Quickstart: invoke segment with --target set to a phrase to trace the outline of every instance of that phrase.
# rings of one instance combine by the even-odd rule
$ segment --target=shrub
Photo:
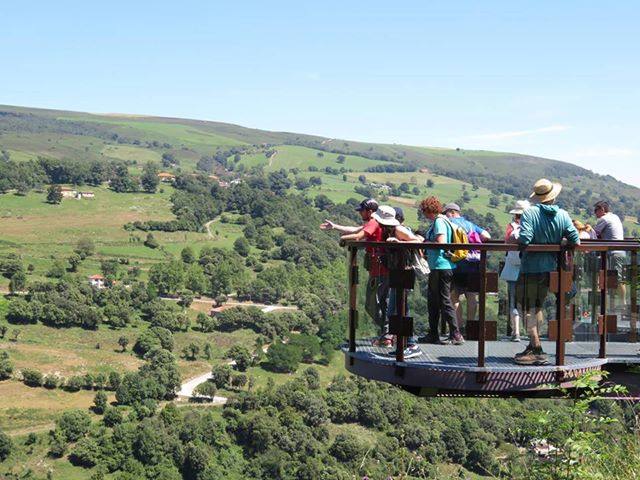
[[[91,425],[91,418],[88,413],[82,410],[71,410],[63,413],[59,420],[56,423],[57,428],[63,434],[65,439],[69,442],[74,442],[85,436]]]
[[[4,461],[11,453],[13,449],[13,443],[10,438],[10,437],[0,430],[0,462]]]
[[[216,385],[211,381],[205,381],[197,386],[194,392],[197,396],[211,397],[212,399],[216,395],[217,391]]]
[[[24,384],[31,387],[39,387],[43,385],[43,379],[44,379],[43,375],[40,371],[33,369],[23,369],[21,372]]]
[[[301,362],[303,355],[302,349],[296,345],[289,345],[277,342],[270,347],[267,353],[267,357],[268,367],[275,372],[287,373],[291,373],[296,371],[300,362]]]
[[[8,352],[0,352],[0,381],[5,380],[11,378],[13,371],[13,365],[9,358]]]
[[[48,389],[54,389],[58,387],[59,381],[58,377],[54,375],[50,374],[44,377],[44,387]]]

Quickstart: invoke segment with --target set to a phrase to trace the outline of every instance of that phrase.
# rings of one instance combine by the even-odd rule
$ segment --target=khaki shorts
[[[522,305],[525,311],[534,308],[542,308],[545,300],[549,292],[549,272],[540,273],[520,274],[516,288],[516,294],[517,304]]]

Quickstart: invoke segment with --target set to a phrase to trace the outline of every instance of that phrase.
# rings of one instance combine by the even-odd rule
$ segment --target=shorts
[[[612,252],[608,254],[607,263],[608,261],[607,269],[616,271],[618,281],[623,282],[625,277],[624,272],[625,274],[626,255],[624,253]]]
[[[471,292],[476,293],[479,291],[479,272],[467,271],[461,271],[453,270],[452,285],[453,289],[459,294],[463,294],[467,292]]]
[[[531,308],[542,308],[545,300],[549,292],[549,272],[539,273],[520,274],[516,287],[516,297],[518,305],[522,305],[525,311]]]

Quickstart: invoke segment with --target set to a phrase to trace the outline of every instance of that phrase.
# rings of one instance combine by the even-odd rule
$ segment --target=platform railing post
[[[630,331],[629,342],[637,342],[637,332],[638,310],[637,292],[638,286],[638,250],[632,250],[631,253],[630,277],[629,281],[630,287],[630,306],[631,310],[630,315]]]
[[[405,288],[395,287],[396,309],[395,314],[400,317],[400,322],[404,324],[404,320],[406,316],[407,292]],[[408,338],[401,334],[397,334],[396,341],[396,362],[404,362],[404,352]],[[403,324],[399,331],[403,331],[404,326]]]
[[[480,259],[480,275],[478,315],[479,317],[478,348],[478,367],[485,367],[485,350],[486,328],[486,285],[487,263],[487,250],[481,250]]]
[[[607,326],[607,270],[608,272],[607,252],[603,251],[601,254],[601,266],[599,274],[600,302],[600,317],[599,328],[601,328],[600,337],[599,354],[599,358],[606,358],[606,348]]]
[[[557,318],[556,345],[556,366],[562,366],[565,362],[565,345],[564,341],[565,333],[566,303],[564,265],[564,261],[567,250],[562,247],[558,255],[557,267],[558,279],[558,291],[556,299]]]
[[[357,257],[358,251],[357,247],[353,245],[349,247],[349,314],[348,318],[349,324],[348,328],[349,342],[349,352],[356,352],[356,333],[358,313],[357,308],[358,267]]]

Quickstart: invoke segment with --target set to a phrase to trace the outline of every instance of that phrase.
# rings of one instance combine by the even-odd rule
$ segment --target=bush
[[[64,389],[68,391],[75,392],[79,391],[82,387],[84,383],[83,381],[83,377],[78,375],[77,375],[70,377],[66,382]]]
[[[23,369],[21,372],[24,384],[31,387],[42,387],[44,378],[43,375],[40,371],[33,369]]]
[[[0,462],[4,461],[11,453],[13,449],[13,444],[10,437],[0,430]]]
[[[242,372],[246,371],[252,362],[252,355],[246,347],[242,345],[235,345],[227,352],[226,356],[231,359],[235,362],[235,368]]]
[[[302,350],[302,361],[309,363],[312,363],[316,357],[320,354],[321,348],[318,337],[309,335],[300,334],[296,335],[292,335],[289,342],[290,345],[297,346]]]
[[[229,385],[232,373],[231,367],[227,365],[222,365],[220,366],[215,366],[212,371],[212,376],[210,381],[218,388],[225,388]]]
[[[215,384],[211,381],[205,381],[197,386],[194,391],[196,396],[201,396],[213,398],[217,392],[217,388]]]
[[[65,439],[69,442],[74,442],[85,436],[89,431],[91,424],[91,418],[88,413],[82,410],[71,410],[63,413],[59,420],[56,423],[57,428],[63,434]]]
[[[268,368],[276,372],[287,373],[292,373],[296,371],[303,357],[302,349],[296,345],[289,345],[277,342],[268,349],[267,356]]]
[[[355,463],[360,461],[366,450],[358,438],[354,434],[339,433],[336,437],[328,452],[339,461],[344,463],[348,463],[352,462]]]
[[[58,387],[59,381],[58,377],[54,375],[51,374],[44,377],[44,387],[48,389],[54,389]]]
[[[69,460],[73,465],[80,466],[86,468],[91,468],[98,464],[100,457],[100,448],[96,441],[92,438],[81,438],[70,453]]]
[[[8,352],[0,352],[0,381],[5,380],[11,378],[13,371],[13,365],[9,358]]]
[[[103,414],[108,404],[108,399],[106,393],[103,391],[99,391],[94,398],[94,408],[95,413],[99,414]]]
[[[122,423],[124,419],[123,415],[120,409],[116,407],[107,407],[104,412],[103,421],[106,427],[113,427]]]

